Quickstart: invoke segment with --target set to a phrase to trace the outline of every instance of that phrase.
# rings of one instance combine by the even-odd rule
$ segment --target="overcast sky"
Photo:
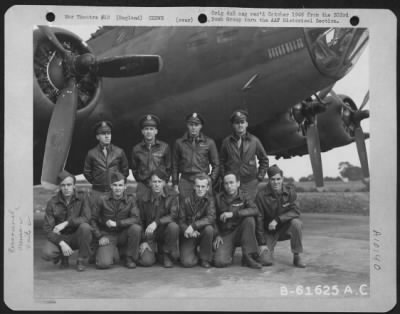
[[[339,94],[344,94],[350,96],[355,102],[358,108],[369,88],[369,70],[368,63],[369,57],[368,46],[351,72],[346,75],[343,79],[337,82],[334,88],[335,92]],[[360,163],[355,143],[331,150],[322,154],[323,172],[325,176],[335,177],[338,176],[338,163],[342,161],[347,161],[356,166],[360,166]],[[294,177],[297,181],[301,176],[307,176],[312,173],[312,170],[308,154],[302,157],[294,157],[290,159],[281,159],[277,160],[272,156],[270,156],[270,164],[278,164],[285,172],[286,176]],[[70,26],[65,27],[78,35],[85,40],[89,39],[91,33],[94,33],[98,26]],[[364,131],[369,133],[369,119],[364,119],[361,124]],[[369,155],[369,139],[366,142],[368,157]],[[364,109],[369,109],[369,103],[368,103]]]

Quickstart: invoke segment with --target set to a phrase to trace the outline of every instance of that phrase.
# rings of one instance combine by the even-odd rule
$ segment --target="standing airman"
[[[259,181],[260,183],[264,179],[269,163],[268,158],[263,146],[258,138],[247,131],[248,123],[248,113],[244,110],[237,110],[232,113],[230,120],[233,128],[233,134],[227,137],[223,140],[220,152],[221,176],[230,171],[238,172],[242,190],[247,194],[250,199],[254,201],[256,194]],[[258,158],[259,166],[257,170],[257,162],[256,157]]]
[[[157,137],[160,120],[156,115],[149,114],[142,117],[139,122],[143,137],[143,141],[134,146],[132,150],[131,166],[133,175],[137,181],[136,198],[139,199],[150,189],[150,175],[155,169],[159,168],[166,172],[169,179],[171,172],[171,152],[168,144],[155,138]]]
[[[98,197],[106,192],[110,192],[110,173],[116,171],[121,173],[127,178],[129,174],[129,167],[127,158],[124,151],[120,148],[112,144],[111,145],[112,131],[112,123],[109,121],[101,121],[95,124],[94,129],[98,143],[98,145],[89,151],[86,157],[83,172],[84,176],[92,185],[92,202]]]
[[[201,131],[204,124],[204,119],[199,113],[193,113],[186,116],[187,130],[184,136],[176,140],[173,153],[172,180],[175,190],[180,193],[181,197],[184,198],[190,196],[193,190],[194,178],[196,174],[203,173],[209,174],[211,180],[210,185],[217,179],[219,172],[219,161],[218,152],[214,140],[204,135]]]

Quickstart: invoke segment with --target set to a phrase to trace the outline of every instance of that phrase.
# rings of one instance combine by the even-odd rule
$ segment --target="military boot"
[[[168,253],[164,253],[163,256],[163,264],[165,268],[172,268],[173,266],[173,262],[170,257]]]
[[[77,264],[76,268],[78,272],[80,272],[84,271],[86,267],[85,267],[84,263],[84,259],[82,258],[78,258],[77,260]]]
[[[60,267],[61,269],[65,269],[69,267],[69,257],[67,256],[61,256],[61,262]]]
[[[305,268],[306,266],[302,260],[299,254],[294,254],[293,261],[294,266],[295,266],[299,268]]]
[[[255,261],[251,255],[246,253],[243,253],[242,258],[242,266],[247,266],[251,268],[257,269],[261,269],[262,267],[262,265]]]

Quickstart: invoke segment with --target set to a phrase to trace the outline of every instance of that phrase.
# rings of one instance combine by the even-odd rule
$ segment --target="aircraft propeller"
[[[124,77],[141,75],[160,71],[162,66],[162,61],[160,56],[156,55],[137,55],[115,56],[98,59],[91,53],[87,53],[79,55],[65,48],[53,32],[49,26],[38,26],[39,29],[55,47],[60,56],[60,62],[56,62],[49,67],[49,74],[61,92],[58,96],[56,102],[50,121],[46,142],[45,151],[43,162],[41,182],[45,188],[52,189],[56,187],[56,180],[59,172],[64,168],[68,155],[71,144],[74,127],[76,119],[78,102],[78,91],[77,87],[78,81],[88,73],[98,77]]]
[[[370,115],[369,110],[363,110],[369,99],[369,90],[365,95],[362,103],[358,109],[353,109],[350,105],[346,103],[332,90],[331,95],[338,100],[343,107],[342,115],[343,119],[345,125],[348,129],[354,136],[356,144],[361,166],[364,178],[369,179],[369,170],[367,154],[366,149],[365,139],[367,134],[364,133],[361,126],[361,121],[364,119],[369,118]]]
[[[306,138],[308,152],[310,157],[314,178],[317,189],[323,188],[323,177],[321,153],[319,134],[317,126],[317,122],[316,115],[325,111],[327,104],[322,101],[330,91],[333,86],[333,84],[314,96],[316,99],[309,98],[296,105],[292,108],[292,113],[295,120],[301,129],[303,134]]]

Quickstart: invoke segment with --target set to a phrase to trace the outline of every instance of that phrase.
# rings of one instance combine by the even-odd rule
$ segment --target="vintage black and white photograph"
[[[32,88],[28,143],[30,156],[32,207],[8,209],[6,218],[12,225],[4,249],[10,255],[29,254],[32,301],[38,308],[57,305],[70,299],[75,301],[100,300],[106,309],[129,309],[130,301],[140,305],[136,309],[160,309],[159,305],[169,301],[166,310],[193,309],[235,310],[234,303],[248,304],[251,310],[296,309],[295,303],[299,301],[304,309],[313,310],[306,302],[317,302],[320,310],[327,304],[342,303],[341,311],[356,309],[372,299],[373,272],[381,271],[383,230],[374,227],[373,213],[379,211],[370,203],[374,195],[373,164],[374,110],[370,95],[377,86],[371,86],[373,29],[346,14],[283,10],[211,9],[203,16],[196,11],[173,15],[174,24],[162,25],[163,15],[153,11],[149,14],[104,8],[91,14],[76,10],[53,16],[48,14],[24,32],[33,42],[26,78]],[[350,23],[335,25],[334,17],[350,19]],[[114,299],[124,300],[113,308]],[[277,308],[273,299],[283,306]]]

